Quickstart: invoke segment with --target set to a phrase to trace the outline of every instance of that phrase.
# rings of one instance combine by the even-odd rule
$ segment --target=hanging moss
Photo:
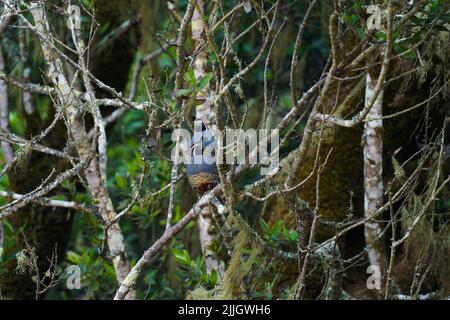
[[[251,239],[250,233],[245,224],[243,224],[241,219],[231,214],[230,215],[227,220],[227,225],[233,230],[240,230],[234,238],[232,243],[233,249],[228,266],[219,285],[211,290],[207,290],[202,287],[197,288],[187,294],[187,299],[220,299],[224,300],[239,299],[245,299],[246,297],[245,292],[242,290],[244,278],[248,275],[251,270],[253,265],[262,252],[261,247],[256,243],[250,241]],[[251,247],[250,252],[247,253],[246,247],[251,242]]]
[[[447,270],[450,263],[450,227],[445,220],[440,219],[440,215],[436,210],[435,206],[431,205],[411,233],[410,237],[404,242],[403,252],[397,265],[395,271],[395,278],[404,292],[409,292],[414,282],[414,275],[418,274],[422,276],[427,272],[426,277],[422,284],[421,292],[432,292],[437,291],[441,297],[447,297],[450,293],[450,283]],[[404,232],[410,229],[414,222],[423,211],[424,204],[429,201],[432,194],[432,190],[436,180],[439,168],[442,164],[438,164],[429,169],[429,173],[426,182],[427,188],[420,194],[414,194],[408,199],[407,204],[401,209],[401,225]],[[449,192],[444,190],[439,198],[444,197]],[[435,154],[432,161],[437,161],[437,154]],[[416,281],[414,291],[419,283]]]

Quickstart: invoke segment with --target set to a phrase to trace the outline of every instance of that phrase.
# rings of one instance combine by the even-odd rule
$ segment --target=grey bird
[[[215,160],[217,143],[209,129],[202,123],[200,129],[194,132],[194,135],[191,141],[191,158],[189,162],[186,166],[188,179],[192,187],[200,196],[212,189],[219,184],[220,179],[219,178]]]

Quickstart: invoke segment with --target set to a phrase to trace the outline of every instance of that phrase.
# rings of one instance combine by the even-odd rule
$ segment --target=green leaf
[[[99,29],[99,33],[102,34],[104,34],[108,29],[110,25],[110,21],[107,21],[107,22],[101,25]]]
[[[271,233],[270,228],[266,222],[262,219],[260,219],[260,223],[261,227],[262,230],[265,235],[269,235],[269,237]]]
[[[416,51],[412,50],[414,51],[410,51],[405,54],[402,55],[402,57],[409,60],[413,60],[417,59],[417,55]]]
[[[343,19],[345,23],[350,25],[351,23],[351,18],[349,14],[344,13],[342,16]]]
[[[183,89],[177,90],[173,92],[174,97],[189,96],[192,92],[193,90],[190,88],[187,88]]]
[[[210,282],[214,287],[217,283],[218,279],[218,273],[214,268],[211,272],[209,282],[210,280]]]
[[[140,167],[143,167],[145,163],[144,162],[141,155],[138,151],[135,151],[134,154],[135,155],[134,160],[136,164]]]
[[[381,31],[377,31],[375,34],[376,37],[378,41],[386,41],[386,33]]]
[[[362,40],[365,40],[366,36],[366,35],[363,29],[361,28],[357,28],[356,30],[359,38]]]
[[[405,176],[405,172],[401,165],[400,164],[394,156],[392,158],[392,162],[394,170],[395,176],[402,178],[406,177]]]
[[[280,233],[281,227],[283,225],[283,221],[281,220],[277,220],[274,225],[272,229],[272,234],[276,236],[277,235]]]
[[[14,229],[13,227],[8,220],[5,219],[2,221],[3,225],[4,231],[7,236],[12,236],[14,233]]]
[[[200,91],[206,87],[209,83],[213,76],[213,73],[209,72],[211,73],[208,73],[200,79],[199,83],[198,81],[197,91]]]
[[[82,0],[83,4],[88,8],[91,9],[93,8],[95,4],[95,0]]]
[[[106,264],[103,264],[104,269],[106,274],[110,277],[112,278],[115,277],[115,273],[114,269],[112,265],[108,264],[104,263]]]
[[[415,60],[417,57],[416,51],[414,50],[408,51],[409,48],[404,46],[399,45],[395,45],[393,49],[394,49],[394,52],[401,54],[401,58],[411,60]]]
[[[118,173],[116,173],[115,176],[115,180],[118,187],[124,189],[126,188],[126,180]]]
[[[290,240],[293,242],[297,241],[298,237],[298,232],[295,230],[291,230],[290,233]]]
[[[191,265],[191,259],[188,252],[184,249],[182,250],[174,248],[173,247],[172,251],[177,261],[182,264],[189,266]]]
[[[353,14],[350,17],[350,22],[352,26],[356,25],[357,21],[358,23],[359,17],[357,15]]]
[[[185,79],[190,85],[195,87],[196,85],[196,80],[194,71],[192,67],[190,67],[189,66],[188,71],[185,75]]]
[[[283,239],[285,239],[290,240],[290,236],[289,231],[283,224],[282,231]]]
[[[72,263],[75,264],[80,264],[82,261],[82,257],[78,254],[73,251],[68,251],[67,254],[67,260]]]
[[[357,1],[353,3],[352,8],[355,9],[362,9],[362,2],[358,1]]]

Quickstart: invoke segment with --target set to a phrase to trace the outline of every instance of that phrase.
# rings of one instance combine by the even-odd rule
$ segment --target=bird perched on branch
[[[217,143],[209,129],[202,123],[198,123],[196,126],[196,130],[191,141],[191,161],[186,165],[188,179],[192,187],[200,196],[212,189],[219,184],[220,179],[218,173],[215,160]]]

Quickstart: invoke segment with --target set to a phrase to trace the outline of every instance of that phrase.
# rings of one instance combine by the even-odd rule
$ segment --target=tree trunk
[[[45,271],[48,267],[48,261],[56,249],[59,263],[65,260],[65,252],[70,235],[73,213],[69,210],[62,208],[43,207],[37,204],[29,204],[12,215],[8,220],[14,230],[14,240],[11,246],[4,248],[3,257],[11,256],[18,252],[25,247],[24,235],[28,243],[36,248],[40,269]],[[130,65],[133,61],[133,55],[129,52],[134,52],[138,38],[134,28],[130,28],[127,32],[117,39],[115,44],[108,48],[102,55],[91,60],[92,70],[99,79],[119,90],[123,90],[126,83]],[[7,173],[12,191],[22,194],[26,193],[36,188],[55,169],[56,173],[61,172],[67,164],[64,160],[33,151],[24,159],[19,168]],[[18,275],[15,270],[17,265],[15,258],[5,263],[3,270],[0,270],[0,285],[3,296],[8,299],[35,299],[35,285],[28,275]],[[123,3],[119,6],[108,1],[99,0],[97,8],[97,20],[101,23],[111,22],[110,29],[115,28],[130,15],[129,4]],[[54,111],[53,106],[49,105],[49,119],[42,125],[38,111],[30,113],[25,109],[23,113],[26,119],[25,139],[37,134],[53,120],[52,115]],[[67,133],[64,123],[60,121],[43,142],[47,146],[60,150],[65,147]],[[126,47],[130,50],[114,50],[119,47]],[[116,72],[110,72],[112,64]],[[90,119],[86,119],[88,124]]]
[[[364,187],[365,191],[364,198],[364,217],[369,217],[376,213],[379,208],[383,205],[383,171],[382,167],[383,157],[383,129],[382,112],[384,89],[378,95],[372,107],[367,116],[367,121],[364,125]],[[382,223],[378,222],[377,219],[369,219],[365,224],[365,236],[368,255],[370,265],[379,269],[382,275],[386,275],[387,263],[386,252],[382,235],[383,227]],[[366,94],[365,99],[367,103],[374,94],[374,90],[377,80],[372,78],[369,72],[366,77]],[[384,284],[384,281],[379,282]]]

